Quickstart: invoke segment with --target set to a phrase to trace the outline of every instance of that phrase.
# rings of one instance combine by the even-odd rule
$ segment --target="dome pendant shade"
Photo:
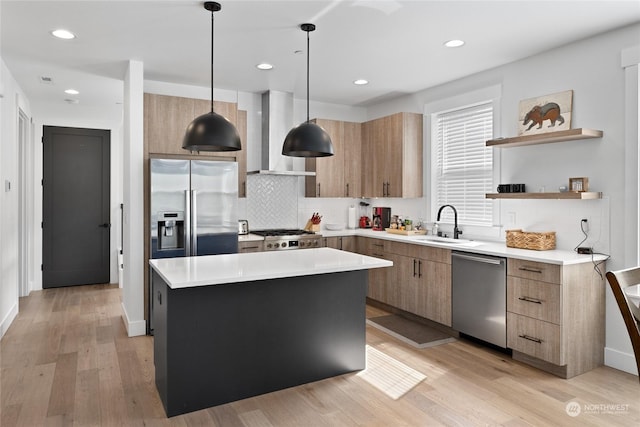
[[[334,152],[330,137],[324,129],[316,124],[311,122],[305,122],[292,129],[287,135],[283,145],[282,154],[294,157],[308,157],[306,158],[333,156]]]
[[[183,141],[182,148],[191,151],[236,151],[241,150],[241,143],[238,131],[232,123],[224,117],[214,112],[213,88],[214,52],[214,12],[221,11],[221,5],[216,2],[209,1],[204,3],[204,8],[211,13],[211,80],[210,84],[211,88],[211,112],[198,116],[188,125]]]
[[[192,151],[236,151],[241,149],[241,141],[238,131],[230,121],[224,117],[214,112],[210,112],[197,117],[188,125],[183,142],[182,148]]]
[[[301,30],[307,32],[307,68],[306,72],[307,94],[307,121],[292,129],[288,134],[285,139],[282,150],[282,154],[286,156],[311,158],[333,156],[334,152],[332,142],[330,137],[323,128],[309,121],[309,33],[315,30],[315,24],[305,23],[300,26]]]

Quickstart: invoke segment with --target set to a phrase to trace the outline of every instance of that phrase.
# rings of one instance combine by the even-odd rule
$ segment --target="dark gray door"
[[[109,283],[110,197],[110,130],[101,130],[43,126],[43,288],[88,284]]]

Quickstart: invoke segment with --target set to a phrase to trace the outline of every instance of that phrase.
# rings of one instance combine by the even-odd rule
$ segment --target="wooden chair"
[[[623,270],[606,272],[606,276],[614,295],[620,310],[627,329],[630,336],[638,370],[640,374],[640,309],[632,303],[629,302],[623,290],[629,286],[640,284],[640,267],[635,267]]]

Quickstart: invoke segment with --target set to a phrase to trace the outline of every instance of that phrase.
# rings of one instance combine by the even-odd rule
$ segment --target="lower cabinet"
[[[244,241],[238,243],[238,253],[263,252],[263,241]]]
[[[393,261],[394,266],[390,268],[371,270],[369,274],[369,290],[368,297],[375,300],[451,327],[451,266],[450,262],[451,254],[450,250],[406,243],[395,242],[381,239],[360,238],[367,241],[357,245],[360,253]]]
[[[589,263],[562,265],[528,261],[509,258],[507,265],[507,346],[513,350],[513,358],[565,378],[570,378],[600,366],[604,363],[605,316],[605,287],[603,278],[594,270],[593,264]],[[600,270],[604,272],[605,266],[600,264]]]
[[[356,252],[356,236],[338,236],[334,237],[324,237],[324,246],[327,247],[347,251],[352,252]]]

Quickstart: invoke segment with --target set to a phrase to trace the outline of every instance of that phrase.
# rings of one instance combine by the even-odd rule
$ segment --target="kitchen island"
[[[369,269],[393,266],[393,262],[327,248],[291,251],[252,253],[150,260],[153,295],[154,337],[154,358],[157,387],[168,417],[359,370],[365,369],[365,302]]]

